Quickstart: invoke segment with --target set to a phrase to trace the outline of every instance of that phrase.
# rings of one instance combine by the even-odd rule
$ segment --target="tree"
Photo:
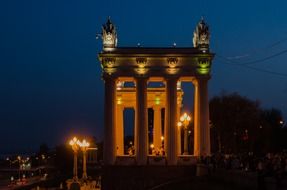
[[[283,126],[283,118],[280,110],[274,109],[261,109],[258,101],[251,100],[236,93],[228,94],[223,94],[213,97],[210,101],[211,138],[213,152],[235,153],[246,152],[253,152],[256,154],[265,154],[268,152],[277,152],[287,148],[287,144],[286,140],[287,136],[287,128]]]
[[[267,135],[265,137],[265,141],[268,142],[268,151],[271,152],[277,152],[283,149],[287,149],[286,138],[286,128],[284,128],[282,123],[283,119],[281,111],[277,109],[274,108],[270,109],[262,110],[261,114],[262,122],[262,126],[266,131]]]
[[[249,151],[253,151],[253,146],[256,140],[256,135],[260,125],[260,112],[259,105],[258,101],[253,101],[236,93],[230,94],[222,94],[221,96],[217,96],[213,97],[210,101],[210,118],[212,125],[211,133],[212,139],[212,150],[227,153],[233,153]]]

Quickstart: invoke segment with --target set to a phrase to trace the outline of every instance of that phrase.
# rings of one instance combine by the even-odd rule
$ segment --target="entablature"
[[[210,75],[212,60],[215,54],[209,53],[203,53],[192,48],[150,48],[148,54],[140,48],[133,48],[135,49],[125,49],[125,53],[121,53],[120,48],[116,48],[115,52],[103,52],[99,54],[99,59],[101,63],[102,68],[104,72],[110,75],[121,76],[128,76],[144,75],[148,77],[167,76],[193,76]],[[130,50],[130,51],[134,53],[126,53]],[[155,50],[153,54],[151,50]]]

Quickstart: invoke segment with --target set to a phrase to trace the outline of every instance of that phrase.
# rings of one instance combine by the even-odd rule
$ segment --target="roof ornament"
[[[201,19],[196,28],[193,35],[193,46],[196,48],[198,48],[204,52],[208,51],[209,50],[210,36],[209,26],[205,22],[203,17],[201,17]]]
[[[111,22],[111,19],[109,15],[107,22],[102,27],[102,31],[103,49],[106,51],[112,51],[116,46],[117,48],[117,36],[116,29],[115,25]]]

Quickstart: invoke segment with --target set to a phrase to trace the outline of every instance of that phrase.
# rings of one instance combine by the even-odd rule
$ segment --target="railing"
[[[198,157],[191,155],[179,155],[178,158],[178,165],[195,165],[197,163]]]
[[[136,165],[136,159],[134,155],[133,156],[127,155],[120,155],[122,156],[117,156],[116,159],[116,163],[114,164],[119,165]]]
[[[148,158],[148,164],[151,165],[166,165],[167,163],[166,156],[156,155],[149,155]]]

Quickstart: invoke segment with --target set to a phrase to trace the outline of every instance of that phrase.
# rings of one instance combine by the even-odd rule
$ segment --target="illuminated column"
[[[138,134],[137,129],[137,117],[136,110],[136,106],[137,105],[133,106],[134,114],[135,112],[134,119],[134,140],[133,145],[136,150],[137,148],[138,137],[137,134]],[[135,149],[135,153],[136,155],[136,151]],[[136,105],[136,102],[135,103]]]
[[[181,155],[181,128],[179,127],[177,127],[177,155]],[[181,108],[181,101],[182,100],[178,101],[177,110],[177,116],[176,121],[179,122],[180,120],[180,116],[181,110],[180,112]]]
[[[200,79],[195,82],[194,83],[195,88],[194,109],[194,155],[197,156],[206,156],[210,155],[210,138],[209,117],[209,113],[208,92],[208,79],[203,78],[205,79]]]
[[[137,134],[136,132],[137,137],[136,150],[136,156],[138,165],[146,165],[147,161],[148,151],[148,134],[147,136],[148,130],[148,122],[147,115],[148,117],[147,110],[147,78],[139,77],[141,78],[136,78],[136,126]]]
[[[177,117],[178,119],[177,110],[177,87],[176,89],[177,79],[175,78],[167,78],[166,81],[166,104],[165,133],[165,148],[167,156],[167,159],[168,165],[176,165],[177,163],[177,155],[178,151],[177,150],[178,146],[177,141],[178,133],[177,135],[178,130],[177,125]]]
[[[121,104],[121,102],[118,102],[117,108],[116,119],[116,141],[117,151],[117,155],[123,155],[124,153],[124,136],[123,119],[123,114],[124,108]]]
[[[154,147],[160,149],[162,144],[161,135],[162,137],[161,126],[161,107],[157,105],[153,107],[154,113],[154,126],[153,141]]]
[[[105,113],[104,111],[105,116],[104,117],[105,121],[104,136],[104,163],[107,165],[113,165],[115,161],[116,153],[116,145],[115,141],[116,137],[115,130],[115,98],[116,90],[115,79],[110,76],[104,76],[105,84]]]

